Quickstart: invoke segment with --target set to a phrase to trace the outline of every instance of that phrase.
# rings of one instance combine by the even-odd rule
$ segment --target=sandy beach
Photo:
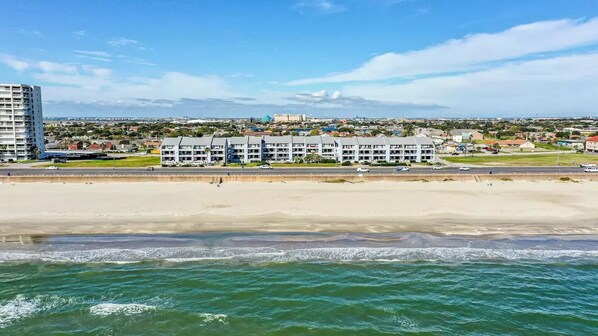
[[[173,233],[218,231],[345,232],[401,232],[408,231],[444,234],[488,235],[581,234],[598,234],[598,182],[547,182],[518,181],[514,182],[495,182],[492,187],[484,183],[464,182],[426,182],[320,183],[301,182],[285,183],[228,183],[221,186],[205,183],[130,183],[74,184],[30,183],[0,185],[0,236],[31,235],[120,233]]]

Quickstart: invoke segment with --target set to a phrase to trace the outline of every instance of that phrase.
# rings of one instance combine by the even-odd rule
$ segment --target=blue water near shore
[[[525,237],[496,239],[418,234],[256,234],[214,233],[198,235],[72,236],[49,238],[32,245],[0,245],[0,335],[46,335],[50,334],[107,335],[456,335],[598,335],[598,236]]]

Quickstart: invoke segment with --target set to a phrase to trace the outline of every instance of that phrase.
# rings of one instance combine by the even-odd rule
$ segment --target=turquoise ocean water
[[[227,234],[198,235],[54,237],[32,245],[0,245],[0,335],[402,335],[598,335],[598,238],[585,236],[537,237],[501,239],[478,239],[457,236],[439,237],[422,234],[370,235],[346,234]]]

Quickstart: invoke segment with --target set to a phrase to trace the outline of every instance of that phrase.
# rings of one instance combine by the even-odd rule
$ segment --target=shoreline
[[[549,181],[533,182],[528,181],[483,183],[454,181],[450,182],[406,183],[402,182],[338,183],[293,182],[285,183],[255,183],[227,182],[220,187],[206,183],[157,182],[97,183],[29,183],[0,185],[0,199],[6,200],[0,204],[0,238],[24,236],[31,237],[82,234],[187,234],[209,232],[295,232],[299,233],[320,232],[387,233],[416,232],[443,235],[463,235],[500,237],[537,235],[598,234],[598,209],[595,205],[596,182],[582,182],[578,183]]]

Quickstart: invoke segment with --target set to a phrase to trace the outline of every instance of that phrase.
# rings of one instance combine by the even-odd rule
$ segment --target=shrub
[[[352,166],[352,163],[349,161],[345,161],[340,165],[345,166]]]
[[[335,179],[331,180],[325,180],[324,183],[350,183],[350,182],[344,179]]]

